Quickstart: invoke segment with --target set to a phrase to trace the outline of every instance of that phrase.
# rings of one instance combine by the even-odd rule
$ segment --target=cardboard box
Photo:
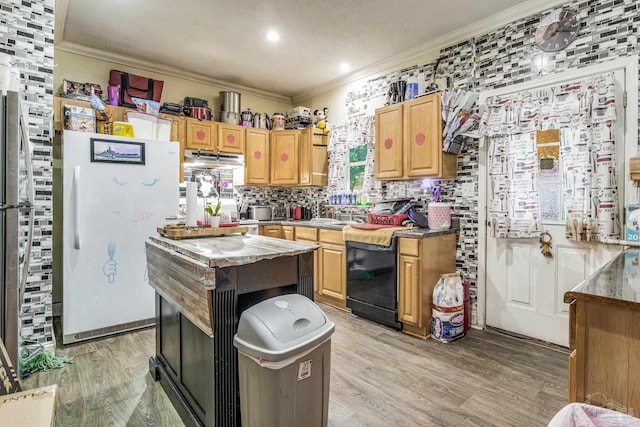
[[[625,235],[624,239],[629,241],[636,242],[640,242],[640,204],[628,204],[625,208],[626,215],[625,226]]]
[[[310,118],[312,112],[310,108],[301,106],[299,106],[291,109],[287,112],[286,116],[290,118],[298,116],[308,117]]]
[[[82,107],[71,105],[64,105],[64,117],[65,129],[69,130],[96,133],[96,118],[94,110],[91,108]]]
[[[19,384],[17,375],[12,362],[7,352],[2,339],[0,339],[0,395],[5,395],[22,391],[20,384]]]
[[[57,388],[57,384],[45,387],[11,394],[0,397],[0,425],[16,427],[50,427],[54,425],[56,404]]]

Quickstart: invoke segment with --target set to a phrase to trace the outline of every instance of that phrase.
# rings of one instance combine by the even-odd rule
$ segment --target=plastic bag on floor
[[[620,427],[625,426],[640,427],[640,419],[623,413],[604,408],[583,403],[570,403],[563,408],[552,418],[547,427]]]

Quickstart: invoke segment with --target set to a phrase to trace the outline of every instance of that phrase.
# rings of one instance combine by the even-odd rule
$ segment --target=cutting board
[[[183,239],[196,238],[213,237],[227,235],[237,233],[244,235],[248,232],[248,227],[244,226],[237,226],[233,227],[198,228],[193,229],[179,228],[174,228],[158,227],[157,230],[161,236],[177,240]]]

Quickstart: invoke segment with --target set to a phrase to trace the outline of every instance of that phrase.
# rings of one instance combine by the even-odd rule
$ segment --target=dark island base
[[[151,358],[149,367],[151,376],[160,382],[183,421],[187,426],[228,427],[241,426],[240,413],[237,352],[233,343],[240,314],[246,309],[266,299],[279,295],[299,293],[313,300],[313,252],[299,255],[260,261],[252,264],[216,269],[216,288],[210,291],[209,298],[212,310],[213,337],[208,336],[165,299],[156,293],[156,356]]]

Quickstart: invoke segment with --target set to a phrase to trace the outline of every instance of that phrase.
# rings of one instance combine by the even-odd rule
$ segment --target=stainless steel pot
[[[236,125],[240,124],[240,114],[235,112],[224,111],[220,111],[220,122],[233,124],[237,124]]]
[[[272,220],[272,210],[271,206],[249,206],[248,211],[250,219],[261,220]]]
[[[219,99],[221,106],[220,110],[240,114],[241,110],[240,104],[241,94],[236,92],[230,91],[220,91],[219,94]]]

